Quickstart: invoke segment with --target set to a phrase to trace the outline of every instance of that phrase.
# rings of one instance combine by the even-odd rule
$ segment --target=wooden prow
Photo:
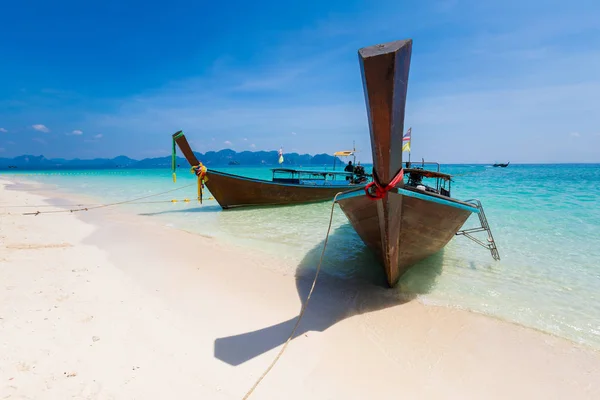
[[[358,51],[371,139],[373,162],[373,179],[386,187],[402,171],[402,139],[404,130],[405,108],[413,40],[409,39],[362,48]],[[402,272],[398,266],[401,228],[402,196],[385,194],[375,205],[374,221],[378,226],[378,232],[373,234],[379,237],[379,243],[376,247],[381,257],[390,285],[394,285]],[[405,186],[401,178],[396,187]]]
[[[407,39],[363,48],[359,49],[359,57],[372,146],[374,173],[382,184],[387,185],[402,168],[402,140],[404,128],[405,110],[408,81],[412,48],[412,39]]]
[[[192,166],[198,166],[199,162],[192,150],[183,132],[179,131],[172,135],[173,140],[175,144],[179,147],[182,153],[188,162]],[[175,146],[173,146],[173,157],[175,157],[175,150]],[[172,167],[175,169],[175,163]],[[175,162],[175,158],[173,160]]]

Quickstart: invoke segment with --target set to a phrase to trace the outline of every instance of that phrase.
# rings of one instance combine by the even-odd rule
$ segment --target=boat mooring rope
[[[57,210],[39,211],[21,213],[21,215],[32,215],[36,216],[42,214],[69,213],[81,211],[86,211],[114,206],[126,204],[144,204],[155,203],[170,202],[174,203],[181,200],[164,200],[160,201],[138,202],[141,200],[166,194],[196,185],[195,183],[162,192],[119,202],[89,206],[81,205],[75,205],[80,208]],[[7,207],[18,207],[20,206],[0,206],[0,208]],[[21,207],[31,207],[26,205]],[[47,207],[52,205],[43,205]],[[180,201],[186,201],[186,199]]]
[[[99,203],[94,203],[86,204],[83,203],[79,204],[45,204],[23,205],[1,205],[0,208],[38,208],[51,207],[55,208],[60,207],[67,207],[90,208],[101,205],[103,204]],[[158,200],[154,201],[135,202],[125,203],[128,204],[148,204],[169,203],[186,202],[190,202],[195,199],[186,198],[184,199]],[[214,200],[214,197],[209,197],[209,200]]]
[[[286,341],[277,355],[272,362],[254,384],[248,391],[243,398],[243,400],[247,400],[258,386],[279,360],[285,351],[288,345],[293,338],[306,310],[316,284],[320,272],[332,225],[333,215],[338,195],[343,194],[340,192],[335,195],[332,203],[331,210],[327,232],[319,262],[311,288],[302,307],[295,325]]]

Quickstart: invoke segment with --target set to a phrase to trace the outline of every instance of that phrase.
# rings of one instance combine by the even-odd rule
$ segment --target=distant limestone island
[[[84,160],[80,159],[69,160],[60,158],[49,159],[43,156],[24,155],[13,158],[0,158],[0,170],[31,169],[99,169],[128,168],[132,169],[141,168],[171,168],[171,156],[136,160],[123,155],[110,159],[100,158]],[[278,165],[278,151],[246,151],[238,153],[233,150],[225,149],[216,152],[210,151],[204,154],[195,152],[198,159],[205,165],[210,167],[223,166],[247,166]],[[315,155],[292,153],[284,153],[284,161],[283,166],[313,166],[334,165],[334,156],[326,154],[319,154]],[[177,164],[182,167],[188,166],[187,161],[181,157],[177,157]],[[336,163],[343,161],[336,157]]]

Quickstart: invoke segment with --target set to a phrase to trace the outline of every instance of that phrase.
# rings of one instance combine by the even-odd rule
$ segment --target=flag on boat
[[[411,133],[412,127],[406,131],[406,132],[403,137],[403,144],[402,149],[403,153],[405,151],[411,152],[410,151]]]
[[[279,157],[278,161],[280,165],[281,164],[284,162],[283,153],[283,152],[282,148],[280,148],[278,153]]]

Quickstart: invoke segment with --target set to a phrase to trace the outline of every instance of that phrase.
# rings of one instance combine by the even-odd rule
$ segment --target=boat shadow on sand
[[[443,259],[443,250],[418,264],[401,280],[396,288],[390,290],[385,283],[385,277],[373,254],[364,246],[355,250],[356,257],[351,261],[353,270],[350,277],[344,277],[339,265],[348,264],[348,260],[341,260],[336,257],[328,256],[329,250],[337,246],[345,246],[348,239],[347,233],[339,233],[350,227],[342,226],[330,235],[321,271],[309,304],[296,332],[294,338],[310,332],[323,332],[337,323],[349,317],[401,305],[414,299],[417,295],[431,291],[442,269]],[[271,350],[285,343],[296,323],[298,315],[285,321],[254,331],[216,339],[214,345],[214,357],[231,365],[237,366]],[[306,254],[296,270],[296,285],[299,297],[304,305],[312,284],[323,246],[322,242]]]

